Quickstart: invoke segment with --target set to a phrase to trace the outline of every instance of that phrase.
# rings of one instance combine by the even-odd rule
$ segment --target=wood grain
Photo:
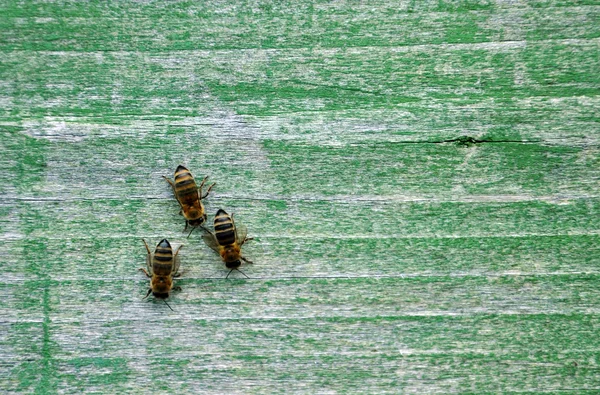
[[[600,76],[600,5],[594,1],[557,1],[367,2],[143,2],[3,1],[0,9],[0,299],[0,393],[324,393],[406,394],[559,393],[595,394],[599,392],[600,260]],[[182,216],[163,175],[171,176],[177,164],[187,165],[198,179],[208,175],[217,185],[205,203],[211,220],[218,207],[233,212],[255,239],[244,246],[244,254],[254,262],[225,282],[227,271],[197,232],[186,238]],[[169,301],[173,312],[158,300],[143,300],[149,282],[137,269],[145,264],[142,237],[153,245],[165,237],[181,249],[183,275]]]

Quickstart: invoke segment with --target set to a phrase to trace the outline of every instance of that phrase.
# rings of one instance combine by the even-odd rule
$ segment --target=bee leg
[[[150,272],[152,272],[151,264],[152,256],[149,247],[145,241],[146,240],[142,239],[143,242],[147,251],[147,255],[146,260],[147,267]],[[142,270],[145,272],[148,277],[152,277],[145,271],[147,270],[141,269]]]
[[[253,264],[253,262],[249,260],[242,256],[243,257],[239,257],[246,263],[249,264]]]
[[[253,240],[255,238],[251,237],[249,238],[247,237],[246,237],[241,244],[242,246],[245,242]]]
[[[234,270],[236,269],[231,269],[227,276],[226,275],[226,280],[233,271]]]
[[[147,277],[151,278],[152,277],[144,268],[140,268],[137,270],[142,271],[145,273]]]
[[[148,245],[144,239],[142,237],[142,241],[143,241],[148,254],[149,255],[151,255],[151,252]]]
[[[184,210],[180,209],[178,214],[181,215],[183,215],[183,211]]]
[[[185,244],[181,244],[177,249],[174,255],[174,259],[177,258],[178,254],[180,250],[184,245]]]
[[[142,300],[146,299],[150,294],[152,291],[152,290],[153,289],[149,288],[147,293],[146,295]]]
[[[207,180],[209,176],[205,176],[202,181],[198,187],[198,189],[201,189]]]
[[[175,189],[175,185],[174,185],[173,181],[171,181],[168,177],[164,176],[162,176],[171,186],[173,189],[173,190]]]
[[[178,278],[182,276],[184,273],[185,275],[186,270],[183,270],[183,271],[175,273],[173,276],[173,278]]]
[[[205,194],[201,196],[201,200],[202,199],[206,198],[209,194],[209,193],[216,184],[217,183],[213,183],[207,190]]]

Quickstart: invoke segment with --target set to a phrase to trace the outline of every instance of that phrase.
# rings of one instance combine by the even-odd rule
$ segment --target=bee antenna
[[[192,227],[192,229],[188,235],[187,238],[189,238],[192,233],[196,228],[197,227]]]
[[[226,275],[226,279],[228,278],[231,273],[235,270],[236,270],[242,274],[247,278],[249,279],[251,277],[248,277],[245,273],[240,270],[236,268],[237,269],[231,269],[227,276]]]
[[[150,294],[152,291],[152,290],[153,289],[149,288],[147,293],[146,295],[142,300],[146,299]]]
[[[171,311],[174,311],[166,301],[167,300],[163,299],[164,303],[168,306]]]

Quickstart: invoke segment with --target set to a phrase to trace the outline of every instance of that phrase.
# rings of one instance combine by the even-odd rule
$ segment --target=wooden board
[[[5,1],[0,4],[0,269],[0,392],[37,393],[353,393],[579,393],[599,393],[600,261],[600,73],[600,4],[592,1],[334,2],[248,3]],[[218,207],[234,213],[255,239],[244,246],[244,254],[255,263],[224,279],[228,272],[195,231],[188,240],[169,186],[160,176],[171,176],[178,164],[186,164],[199,179],[207,175],[218,184],[205,203],[211,220]],[[169,301],[173,311],[159,300],[143,300],[149,282],[138,269],[146,263],[142,237],[153,246],[165,237],[181,249],[183,276]]]

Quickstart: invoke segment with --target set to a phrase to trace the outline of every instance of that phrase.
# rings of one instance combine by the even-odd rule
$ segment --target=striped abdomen
[[[180,164],[175,171],[174,186],[176,197],[182,206],[189,206],[200,205],[200,199],[196,183],[190,171]]]
[[[163,239],[157,246],[154,253],[152,261],[152,271],[153,275],[158,276],[167,276],[171,275],[173,268],[174,261],[173,256],[173,252],[170,244],[167,239]]]
[[[214,224],[215,236],[220,246],[226,246],[234,244],[236,240],[236,231],[235,226],[231,217],[223,209],[219,209],[214,219]]]

